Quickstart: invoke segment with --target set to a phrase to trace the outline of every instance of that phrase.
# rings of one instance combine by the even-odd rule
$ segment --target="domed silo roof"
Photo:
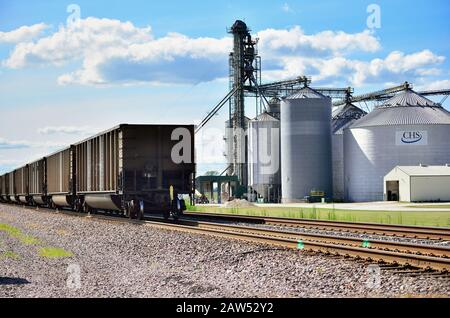
[[[298,99],[305,98],[312,99],[317,98],[321,99],[322,98],[326,99],[330,99],[329,97],[324,95],[317,91],[307,86],[286,97],[283,99]]]
[[[363,117],[368,113],[351,103],[347,103],[340,106],[334,107],[332,114],[332,134],[343,134],[343,130],[348,127],[352,125],[355,121]]]
[[[276,121],[278,122],[280,120],[275,117],[267,112],[264,112],[262,113],[256,117],[253,121]]]
[[[406,89],[388,100],[382,105],[377,107],[370,113],[357,121],[344,131],[344,177],[346,198],[350,201],[378,201],[384,199],[383,182],[384,176],[397,165],[414,166],[421,164],[434,165],[445,165],[450,160],[450,113],[439,104],[424,97],[410,89]]]
[[[351,128],[392,125],[396,125],[439,124],[450,124],[450,113],[439,104],[432,101],[418,94],[412,90],[409,89],[393,97],[380,106],[376,107],[371,113],[354,123]]]

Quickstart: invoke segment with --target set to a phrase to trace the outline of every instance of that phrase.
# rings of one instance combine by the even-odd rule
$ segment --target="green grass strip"
[[[7,251],[0,254],[0,259],[3,258],[8,258],[17,259],[21,257],[16,253],[12,251]]]
[[[29,235],[24,234],[21,230],[13,226],[6,224],[0,223],[0,231],[6,232],[9,236],[15,238],[19,240],[26,245],[34,245],[41,244],[39,240]]]
[[[72,257],[73,255],[72,253],[61,248],[47,247],[43,247],[39,249],[39,254],[41,257],[52,258],[57,258]]]

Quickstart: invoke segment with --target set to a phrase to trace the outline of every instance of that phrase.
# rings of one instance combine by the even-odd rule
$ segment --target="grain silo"
[[[280,120],[266,112],[261,114],[249,122],[248,131],[248,151],[249,165],[248,169],[249,186],[254,198],[262,201],[266,203],[276,203],[280,202],[281,196],[281,176],[280,167],[281,163],[280,142]]]
[[[301,201],[313,191],[323,191],[326,197],[332,197],[332,174],[331,151],[331,99],[308,87],[305,87],[294,94],[283,99],[281,103],[281,154],[282,162],[281,166],[282,180],[282,201],[287,203]]]
[[[340,201],[344,200],[344,140],[343,133],[344,129],[352,125],[355,121],[364,116],[366,112],[351,103],[348,103],[334,108],[332,114],[332,156],[333,178],[333,200]]]
[[[268,103],[267,112],[268,113],[272,116],[278,119],[280,118],[280,107],[281,101],[279,98],[275,97],[271,99],[270,99]]]
[[[358,202],[383,200],[383,177],[396,166],[400,165],[413,166],[422,164],[433,165],[444,165],[450,161],[450,113],[440,105],[416,93],[409,88],[390,99],[367,115],[354,123],[350,128],[344,130],[344,170],[345,196],[348,201]]]

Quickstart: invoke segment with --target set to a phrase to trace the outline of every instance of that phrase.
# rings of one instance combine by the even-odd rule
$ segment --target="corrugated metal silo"
[[[281,196],[281,170],[280,166],[281,162],[280,143],[280,121],[269,113],[265,112],[256,117],[255,119],[249,122],[248,131],[248,135],[249,181],[249,185],[253,191],[257,198],[261,198],[265,202],[275,203],[280,202]]]
[[[272,116],[278,119],[280,118],[280,107],[281,101],[279,98],[275,97],[269,100],[267,112]]]
[[[282,100],[281,105],[281,152],[282,162],[281,166],[282,180],[282,201],[287,203],[292,202],[299,202],[313,190],[324,191],[326,197],[332,197],[332,174],[331,151],[331,99],[308,87],[305,87],[296,93]]]
[[[421,164],[436,165],[444,165],[450,161],[450,113],[440,105],[419,95],[409,88],[393,97],[364,117],[357,121],[350,127],[344,130],[344,156],[345,194],[348,201],[362,202],[383,200],[383,177],[397,165],[408,165],[412,166]]]
[[[344,153],[343,130],[352,125],[355,121],[364,116],[366,112],[351,103],[347,103],[345,104],[334,108],[332,114],[332,155],[333,177],[333,199],[341,201],[344,200]]]

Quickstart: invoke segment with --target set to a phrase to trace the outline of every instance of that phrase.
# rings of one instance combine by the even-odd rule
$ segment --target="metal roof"
[[[319,99],[326,98],[330,98],[326,96],[315,90],[307,86],[286,97],[283,99],[291,99],[310,98],[321,98]]]
[[[450,163],[449,165],[443,166],[429,166],[425,165],[417,166],[398,166],[393,169],[393,170],[398,169],[410,176],[450,176]]]
[[[450,112],[445,109],[440,105],[424,97],[409,89],[393,97],[367,115],[355,122],[350,128],[356,128],[376,126],[405,125],[419,125],[423,124],[427,125],[450,124]]]
[[[273,116],[266,112],[263,112],[254,119],[251,121],[279,121],[279,119]]]
[[[367,114],[366,112],[353,104],[349,103],[339,106],[333,108],[332,115],[332,134],[343,134],[343,130],[348,127],[352,125],[355,121]]]
[[[391,107],[406,106],[439,107],[440,105],[418,94],[410,89],[408,89],[394,96],[385,102],[383,105],[379,106],[379,108]]]

